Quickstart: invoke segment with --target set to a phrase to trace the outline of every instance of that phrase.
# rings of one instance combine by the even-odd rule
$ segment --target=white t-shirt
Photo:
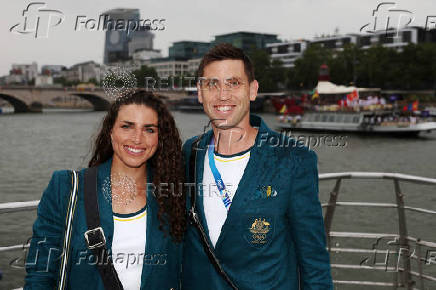
[[[141,276],[145,252],[146,238],[146,221],[147,223],[146,207],[132,215],[113,214],[114,224],[114,233],[112,245],[112,258],[115,270],[125,290],[136,290],[141,288]]]
[[[214,248],[221,232],[221,229],[227,217],[227,210],[224,205],[219,191],[216,185],[215,180],[209,165],[208,153],[206,152],[204,163],[203,182],[203,203],[206,220],[209,232],[210,239]],[[226,187],[230,193],[230,198],[232,201],[250,157],[250,150],[239,154],[231,155],[230,157],[214,154],[215,164],[219,172]]]

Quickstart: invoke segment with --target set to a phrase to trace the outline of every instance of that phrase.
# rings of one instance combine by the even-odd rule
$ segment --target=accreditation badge
[[[274,220],[272,216],[264,215],[256,215],[254,216],[250,216],[246,218],[246,227],[244,230],[244,239],[252,246],[257,248],[261,248],[268,244],[271,240],[274,232]]]

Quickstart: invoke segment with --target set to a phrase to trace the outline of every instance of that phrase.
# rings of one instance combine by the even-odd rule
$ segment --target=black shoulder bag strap
[[[208,241],[206,234],[196,211],[196,198],[197,192],[196,173],[196,169],[197,145],[201,138],[197,138],[193,143],[191,149],[190,161],[189,166],[189,176],[190,182],[194,183],[194,193],[191,192],[190,200],[191,202],[191,208],[189,213],[190,219],[197,229],[198,230],[203,247],[210,261],[220,275],[228,284],[232,289],[237,290],[237,286],[233,283],[222,267],[214,252],[212,247]]]
[[[88,230],[84,234],[87,246],[95,256],[97,260],[96,264],[106,290],[122,290],[123,288],[121,281],[119,279],[113,264],[112,259],[108,254],[104,232],[100,224],[100,220],[97,196],[97,167],[92,167],[85,170],[84,177],[84,203]]]

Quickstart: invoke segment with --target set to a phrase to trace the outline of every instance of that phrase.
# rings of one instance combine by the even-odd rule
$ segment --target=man
[[[259,117],[250,114],[250,102],[256,99],[258,84],[254,77],[253,67],[248,57],[239,49],[227,44],[221,44],[211,49],[204,57],[199,67],[198,98],[211,122],[212,130],[199,137],[195,137],[187,141],[183,147],[188,173],[191,154],[195,154],[195,173],[198,189],[195,206],[208,243],[228,278],[239,289],[333,289],[321,208],[318,197],[317,155],[300,144],[269,129]],[[231,289],[230,283],[216,268],[203,245],[199,230],[191,224],[186,233],[183,258],[183,289]],[[187,180],[193,180],[191,175]]]

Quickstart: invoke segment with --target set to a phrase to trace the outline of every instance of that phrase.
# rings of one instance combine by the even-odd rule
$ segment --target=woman
[[[78,175],[78,190],[74,191],[74,174],[70,171],[58,171],[54,173],[38,207],[38,216],[33,228],[33,235],[26,264],[27,275],[24,289],[52,289],[56,287],[68,289],[120,289],[119,284],[125,289],[178,289],[181,253],[181,241],[185,228],[185,198],[182,191],[183,173],[180,137],[173,118],[162,102],[150,93],[143,91],[138,91],[115,100],[105,118],[96,141],[93,155],[89,163],[89,168],[97,168],[97,176],[92,179],[92,169],[81,170]],[[77,202],[69,202],[73,192],[77,192]],[[72,217],[72,226],[68,228],[69,212]],[[93,191],[98,200],[91,203]],[[60,254],[67,244],[69,249]]]

